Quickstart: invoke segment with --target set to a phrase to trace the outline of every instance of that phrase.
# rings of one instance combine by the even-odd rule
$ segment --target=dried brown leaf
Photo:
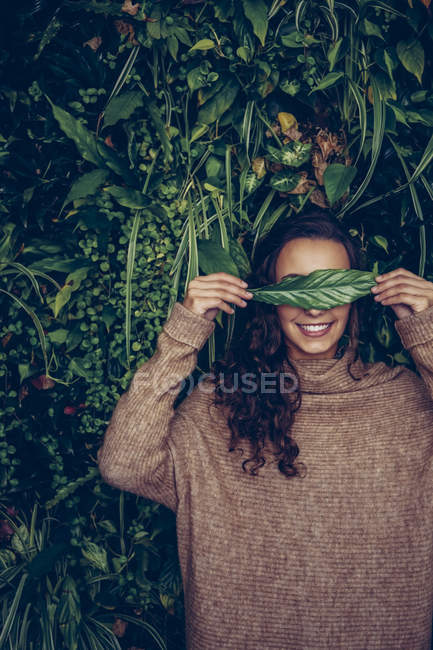
[[[327,202],[326,197],[323,191],[317,188],[310,194],[309,199],[313,204],[320,206],[319,207],[325,208],[329,208],[329,204]]]
[[[122,11],[129,14],[129,15],[134,16],[137,14],[140,7],[139,3],[133,5],[131,0],[125,0],[121,8]]]
[[[83,43],[83,47],[87,45],[94,51],[95,51],[99,48],[102,43],[102,38],[98,36],[96,36]]]

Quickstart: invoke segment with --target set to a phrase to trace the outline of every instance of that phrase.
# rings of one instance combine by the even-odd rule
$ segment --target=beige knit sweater
[[[347,372],[347,363],[354,351],[349,347],[342,358],[296,361],[303,393],[301,410],[297,411],[293,434],[301,450],[298,458],[308,466],[306,478],[289,479],[282,475],[271,453],[256,477],[242,471],[241,462],[250,455],[227,451],[230,432],[219,410],[211,408],[210,379],[196,385],[175,411],[172,406],[183,382],[195,368],[199,351],[216,325],[177,302],[162,328],[154,355],[136,371],[128,391],[118,401],[98,453],[99,470],[106,483],[161,503],[176,512],[178,547],[185,601],[187,650],[428,650],[430,646],[433,599],[433,307],[400,320],[394,324],[405,348],[409,350],[422,378],[402,365],[391,369],[382,362],[372,364],[354,363],[352,373],[363,378],[356,382]]]

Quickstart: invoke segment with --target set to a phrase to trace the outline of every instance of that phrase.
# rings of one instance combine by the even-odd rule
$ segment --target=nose
[[[312,309],[314,308],[306,310],[305,309],[305,313],[308,314],[313,317],[318,316],[327,310],[319,309]]]

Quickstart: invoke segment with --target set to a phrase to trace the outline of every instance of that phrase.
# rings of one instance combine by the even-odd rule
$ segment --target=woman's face
[[[351,302],[331,309],[305,309],[285,304],[276,306],[278,316],[288,351],[288,357],[295,359],[318,359],[333,358],[337,350],[339,340],[344,333],[351,307]],[[279,253],[275,268],[277,283],[287,275],[306,275],[318,269],[350,269],[350,260],[344,245],[332,240],[297,238],[286,243]],[[312,331],[304,325],[328,325],[325,329]]]

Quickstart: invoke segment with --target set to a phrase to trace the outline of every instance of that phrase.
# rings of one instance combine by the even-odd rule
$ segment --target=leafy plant
[[[253,295],[252,299],[276,305],[287,304],[305,309],[330,309],[336,306],[348,303],[370,293],[371,287],[375,285],[375,273],[354,269],[324,269],[315,271],[305,276],[286,277],[279,282],[255,289],[249,287],[248,289]]]

